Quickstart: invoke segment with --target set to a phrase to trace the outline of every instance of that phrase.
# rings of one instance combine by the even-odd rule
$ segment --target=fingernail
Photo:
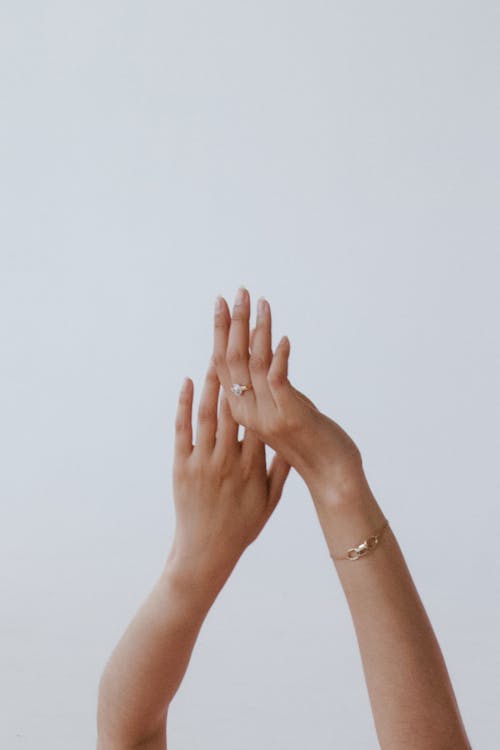
[[[182,383],[181,390],[184,391],[187,389],[188,383],[188,377],[185,377]]]
[[[222,296],[218,295],[215,300],[214,309],[215,312],[221,312],[223,307],[223,303]]]
[[[235,305],[240,305],[244,303],[246,290],[245,287],[240,287],[237,292],[235,299]]]
[[[260,318],[265,314],[267,301],[264,297],[260,297],[258,301],[257,314],[257,318]]]

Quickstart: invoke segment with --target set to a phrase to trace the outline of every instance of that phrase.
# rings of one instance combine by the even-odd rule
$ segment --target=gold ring
[[[246,385],[235,383],[231,385],[231,390],[235,395],[240,396],[244,394],[244,393],[252,388],[252,385]]]

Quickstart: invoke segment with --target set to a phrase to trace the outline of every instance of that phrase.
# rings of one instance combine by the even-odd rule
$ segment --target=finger
[[[257,322],[253,344],[249,361],[249,369],[253,387],[259,411],[276,408],[269,385],[267,377],[273,356],[271,345],[271,312],[269,304],[264,298],[258,300],[257,315]]]
[[[249,354],[249,332],[250,300],[248,291],[242,287],[238,291],[234,303],[227,345],[226,360],[232,384],[241,384],[249,386],[251,382],[248,364]],[[254,394],[249,392],[243,394],[247,407],[249,401],[254,401]]]
[[[218,421],[215,450],[225,452],[237,448],[238,444],[238,430],[239,426],[237,422],[233,419],[228,399],[225,393],[222,392],[220,401]]]
[[[290,343],[288,337],[284,336],[280,341],[275,351],[267,377],[271,393],[275,402],[279,409],[284,409],[290,404],[290,400],[293,395],[293,389],[288,379],[288,363],[290,352]]]
[[[268,475],[268,506],[270,515],[273,512],[282,495],[283,488],[291,467],[279,454],[275,453],[271,465]]]
[[[189,456],[192,450],[192,407],[194,386],[191,378],[185,378],[179,394],[178,404],[175,422],[175,446],[174,450],[176,458],[184,458]]]
[[[254,431],[249,428],[245,428],[242,444],[242,454],[243,458],[248,458],[248,460],[254,459],[260,456],[265,464],[265,445]]]
[[[231,386],[231,380],[226,360],[226,355],[229,332],[231,321],[231,315],[226,300],[219,295],[215,302],[214,325],[213,359],[216,367],[218,378],[226,392],[229,393]]]
[[[253,327],[250,333],[250,352],[251,352],[253,348],[256,330],[256,327]]]
[[[214,363],[211,361],[208,367],[198,409],[196,445],[205,450],[210,452],[214,449],[217,424],[217,407],[220,384]]]

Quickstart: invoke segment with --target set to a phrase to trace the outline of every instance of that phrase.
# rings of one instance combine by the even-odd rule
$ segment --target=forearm
[[[414,584],[395,536],[389,527],[375,550],[355,561],[337,560],[335,565],[349,605],[358,641],[366,681],[379,740],[383,750],[410,747],[414,750],[460,750],[470,748],[443,657],[431,625]],[[366,538],[384,522],[384,516],[370,490],[363,473],[356,480],[334,496],[326,484],[323,491],[316,490],[313,497],[321,525],[330,553],[337,557]]]
[[[166,747],[165,730],[168,707],[180,684],[187,668],[200,628],[228,573],[216,576],[195,576],[173,562],[169,557],[157,583],[131,622],[112,653],[101,678],[99,687],[98,722],[99,750],[130,750],[149,740],[151,744],[145,745],[155,750]]]

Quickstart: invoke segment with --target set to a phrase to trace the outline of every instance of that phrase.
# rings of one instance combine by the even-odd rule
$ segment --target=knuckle
[[[268,367],[266,360],[263,357],[256,354],[252,354],[249,359],[249,366],[252,371],[256,373],[261,373],[267,371]]]
[[[275,437],[280,435],[282,431],[282,427],[281,420],[272,419],[265,423],[264,429],[264,433],[272,437]]]
[[[208,406],[200,405],[198,413],[198,420],[201,422],[213,422],[216,418],[216,411]]]
[[[226,479],[233,473],[233,457],[227,451],[219,458],[217,462],[215,467],[217,475],[221,481],[222,480]]]
[[[268,372],[268,379],[269,385],[275,388],[279,388],[284,386],[287,382],[287,378],[284,373],[273,371]]]
[[[241,307],[236,307],[233,312],[232,316],[232,320],[236,322],[244,322],[248,319],[248,315],[245,310],[240,308]]]
[[[184,390],[179,394],[178,399],[179,404],[183,406],[187,405],[190,401],[190,397],[188,393]]]
[[[193,477],[197,479],[201,479],[207,476],[208,472],[208,468],[205,463],[199,460],[196,460],[192,463],[191,470]]]
[[[206,381],[211,385],[218,381],[217,373],[215,369],[210,368],[207,372],[206,377]],[[212,357],[211,364],[215,366],[215,363]]]
[[[217,351],[218,352],[214,352],[212,356],[212,360],[214,364],[217,369],[221,368],[225,363],[225,355],[223,352]]]
[[[242,364],[245,360],[245,356],[242,351],[235,349],[231,349],[233,350],[228,350],[227,355],[227,361],[228,365],[238,365]]]
[[[247,463],[242,463],[240,470],[240,476],[244,483],[251,479],[253,473],[254,473],[255,469],[254,465],[249,462]]]
[[[187,470],[189,480],[193,488],[198,488],[204,484],[210,478],[207,473],[206,469],[200,461],[196,460],[188,465]]]
[[[227,318],[224,312],[223,311],[221,312],[217,312],[214,317],[214,327],[217,329],[225,329],[228,327],[228,323]]]
[[[284,426],[287,432],[287,433],[296,432],[301,426],[301,421],[296,415],[292,414],[286,417]]]
[[[175,422],[175,432],[178,434],[182,433],[187,430],[187,424],[184,420],[180,419],[176,419]]]

